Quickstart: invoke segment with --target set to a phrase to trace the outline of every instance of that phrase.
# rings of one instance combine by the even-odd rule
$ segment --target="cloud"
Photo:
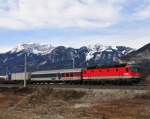
[[[19,29],[39,28],[48,27],[77,27],[82,28],[109,27],[118,22],[121,16],[121,10],[123,3],[127,0],[0,0],[0,27],[6,28]]]
[[[136,19],[140,20],[144,20],[148,18],[150,18],[150,5],[146,7],[141,10],[137,11],[134,15]]]
[[[6,52],[11,50],[13,48],[11,47],[5,46],[1,46],[0,49],[0,53],[6,53]]]
[[[148,27],[146,28],[142,28],[138,29],[138,27],[135,31],[135,29],[127,29],[121,28],[123,29],[118,29],[116,32],[114,28],[114,32],[115,31],[113,34],[111,33],[100,34],[100,33],[90,35],[86,35],[86,34],[81,36],[75,35],[77,36],[67,38],[65,37],[59,36],[53,39],[52,42],[49,38],[48,43],[50,40],[52,44],[57,46],[61,45],[75,47],[79,48],[80,47],[85,45],[86,46],[92,44],[100,44],[108,46],[108,45],[113,46],[129,46],[129,47],[137,49],[149,43],[150,43],[150,33],[149,35],[150,28]],[[39,42],[41,41],[40,39]]]
[[[136,0],[138,1],[138,4],[135,8],[135,10],[133,14],[132,13],[132,18],[133,16],[135,20],[144,20],[150,18],[150,1],[148,0],[144,0],[140,1]]]
[[[85,46],[97,44],[101,44],[107,46],[127,46],[133,48],[138,49],[149,43],[150,35],[146,36],[140,36],[136,37],[131,35],[131,36],[116,35],[108,36],[104,36],[94,35],[96,36],[85,37],[87,36],[77,39],[73,39],[72,37],[72,40],[69,40],[65,42],[60,42],[62,41],[55,43],[56,46],[61,44],[62,45],[67,46],[71,47],[70,46],[79,48],[81,46]],[[80,41],[81,42],[76,42],[76,41]]]

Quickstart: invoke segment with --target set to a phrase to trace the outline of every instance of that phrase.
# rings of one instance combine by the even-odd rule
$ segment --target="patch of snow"
[[[87,53],[86,57],[86,61],[87,61],[94,57],[92,53],[90,52],[88,53]]]
[[[93,45],[88,45],[89,52],[87,53],[86,57],[86,61],[87,61],[94,57],[93,53],[94,54],[96,52],[101,52],[105,50],[106,48],[106,47],[100,44],[97,44]]]
[[[97,52],[102,53],[100,52],[107,51],[112,51],[112,48],[109,46],[104,46],[100,44],[96,44],[94,45],[90,45],[88,46],[89,52],[87,53],[86,60],[87,61],[94,57],[94,53]],[[101,55],[100,54],[100,56],[101,56]]]
[[[47,61],[43,61],[45,62],[40,63],[40,65],[44,65],[48,62]]]
[[[21,56],[22,54],[23,53],[19,53],[18,55],[17,53],[17,56]]]
[[[5,58],[3,61],[3,63],[6,63],[8,60],[8,58]]]

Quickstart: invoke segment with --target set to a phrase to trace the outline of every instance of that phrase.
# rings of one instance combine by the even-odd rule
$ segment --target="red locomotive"
[[[139,82],[141,78],[141,73],[140,75],[139,67],[135,65],[121,64],[123,65],[107,66],[97,67],[84,69],[82,72],[83,82],[85,82],[90,83],[91,81],[94,82],[101,82],[99,83],[103,82],[112,83],[112,82],[116,83],[120,82],[119,83],[138,82]]]

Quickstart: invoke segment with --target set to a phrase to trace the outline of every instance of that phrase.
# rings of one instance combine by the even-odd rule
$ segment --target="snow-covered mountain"
[[[74,60],[76,68],[89,66],[102,65],[116,63],[118,63],[121,57],[124,56],[132,51],[133,51],[133,49],[128,47],[122,46],[105,46],[98,44],[94,45],[84,46],[80,48],[74,48],[62,46],[59,46],[55,47],[51,45],[46,45],[34,43],[31,43],[27,44],[21,44],[14,48],[8,52],[1,54],[0,55],[0,72],[6,72],[6,69],[10,71],[11,72],[18,72],[23,71],[24,57],[25,52],[28,56],[28,71],[43,70],[53,69],[68,68],[72,68],[73,66],[73,60]]]
[[[96,45],[88,46],[88,52],[86,58],[87,62],[90,66],[93,65],[108,65],[114,63],[118,63],[121,57],[126,55],[131,52],[135,50],[129,47],[121,46],[105,46],[97,44]]]
[[[90,45],[87,47],[89,50],[89,51],[86,57],[86,60],[89,60],[93,58],[95,54],[95,53],[99,53],[98,57],[101,57],[103,52],[111,52],[109,53],[113,52],[117,52],[119,58],[120,57],[121,57],[129,53],[130,52],[134,51],[132,48],[123,46],[105,46],[100,44],[96,44],[94,45]]]
[[[86,61],[88,61],[94,57],[95,53],[100,52],[98,53],[108,52],[112,52],[116,51],[118,52],[118,56],[120,57],[127,54],[132,51],[133,51],[133,49],[128,47],[118,46],[105,46],[100,44],[96,44],[94,45],[89,45],[87,46],[88,52],[86,55]],[[16,53],[24,51],[24,52],[29,53],[44,55],[50,54],[52,51],[53,49],[54,51],[55,47],[51,45],[42,44],[34,43],[29,43],[27,44],[20,44],[16,46],[16,47],[9,51],[11,53]],[[97,58],[101,56],[102,55],[98,55],[98,57]],[[74,55],[76,55],[75,53]]]
[[[51,45],[49,45],[34,43],[29,43],[27,44],[22,44],[16,45],[18,46],[14,48],[9,52],[14,53],[16,53],[22,51],[24,51],[28,53],[39,54],[40,54],[44,55],[49,53],[55,48]]]

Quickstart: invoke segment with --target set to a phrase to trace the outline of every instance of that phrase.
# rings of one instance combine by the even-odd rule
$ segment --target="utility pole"
[[[72,60],[73,60],[73,70],[75,67],[75,63],[74,56]]]
[[[7,79],[8,75],[8,68],[5,64],[5,68],[6,72],[5,70],[6,80],[9,80]]]
[[[72,67],[74,70],[75,66],[75,57],[73,53],[72,54]]]
[[[25,52],[24,59],[24,75],[25,73],[24,82],[24,87],[26,87],[26,83],[27,73],[27,56]]]

